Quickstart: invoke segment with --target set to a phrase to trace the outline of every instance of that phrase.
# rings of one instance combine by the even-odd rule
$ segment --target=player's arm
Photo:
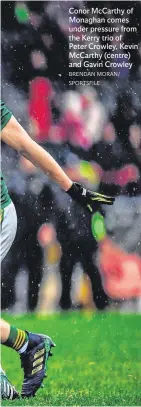
[[[13,115],[7,124],[2,131],[2,140],[12,148],[17,150],[36,166],[41,168],[44,172],[60,185],[60,187],[66,191],[72,186],[72,182],[69,178],[53,158],[48,152],[41,147],[33,140],[31,138],[15,118]]]
[[[96,202],[108,204],[113,204],[114,198],[89,191],[88,191],[80,185],[72,182],[62,169],[48,152],[41,147],[33,140],[30,137],[22,127],[13,116],[11,118],[2,131],[2,140],[11,147],[18,151],[34,164],[39,167],[49,176],[60,185],[61,188],[68,192],[71,197],[85,207],[91,212],[95,209],[95,204]]]

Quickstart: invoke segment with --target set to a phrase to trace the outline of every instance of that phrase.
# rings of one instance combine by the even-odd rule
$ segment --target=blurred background
[[[141,312],[141,1],[131,3],[134,8],[129,25],[137,27],[137,33],[125,34],[123,42],[139,44],[138,50],[131,50],[132,70],[120,68],[120,77],[116,79],[111,77],[104,78],[97,87],[69,87],[68,68],[69,63],[68,42],[69,28],[68,11],[69,7],[82,8],[88,6],[86,1],[2,1],[1,8],[2,21],[1,25],[2,55],[1,59],[2,79],[2,98],[28,133],[54,157],[72,179],[96,191],[116,196],[114,207],[100,207],[99,209],[104,216],[107,230],[105,239],[97,243],[91,232],[91,219],[79,205],[73,203],[63,191],[29,162],[7,146],[2,144],[2,168],[9,191],[15,205],[18,217],[18,229],[15,241],[2,266],[2,309],[18,313],[35,310],[44,314],[55,311],[75,309],[109,310],[113,309],[130,312]],[[109,8],[116,8],[116,2],[105,2]],[[122,7],[127,9],[127,2],[122,1]],[[89,3],[96,6],[97,1]]]

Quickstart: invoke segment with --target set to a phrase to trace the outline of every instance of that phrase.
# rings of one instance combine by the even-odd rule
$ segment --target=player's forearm
[[[31,138],[26,132],[20,125],[13,116],[2,131],[2,140],[6,143],[11,147],[17,150],[22,154],[29,160],[38,167],[39,167],[49,176],[60,185],[60,187],[66,191],[72,186],[72,182],[62,169],[48,152],[47,152],[34,141]]]
[[[66,191],[71,187],[72,183],[72,182],[63,170],[53,158],[50,154],[37,144],[36,142],[32,141],[31,145],[25,145],[24,149],[21,152],[25,157],[38,167],[39,167],[53,180],[58,184],[60,185],[60,187]]]

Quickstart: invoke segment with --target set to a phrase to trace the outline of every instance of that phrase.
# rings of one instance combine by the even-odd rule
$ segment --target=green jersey
[[[3,209],[10,204],[11,200],[5,183],[4,180],[2,172],[0,172],[0,178],[1,176],[0,185],[1,190],[0,193],[0,208]],[[10,119],[12,115],[12,114],[3,102],[1,100],[0,104],[1,114],[1,124],[0,122],[1,130],[6,126],[6,125]]]

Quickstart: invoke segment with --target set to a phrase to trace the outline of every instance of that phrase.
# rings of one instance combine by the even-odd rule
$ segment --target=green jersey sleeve
[[[9,121],[12,116],[12,113],[7,107],[1,99],[0,105],[1,113],[1,118],[0,129],[2,130],[6,125]]]

